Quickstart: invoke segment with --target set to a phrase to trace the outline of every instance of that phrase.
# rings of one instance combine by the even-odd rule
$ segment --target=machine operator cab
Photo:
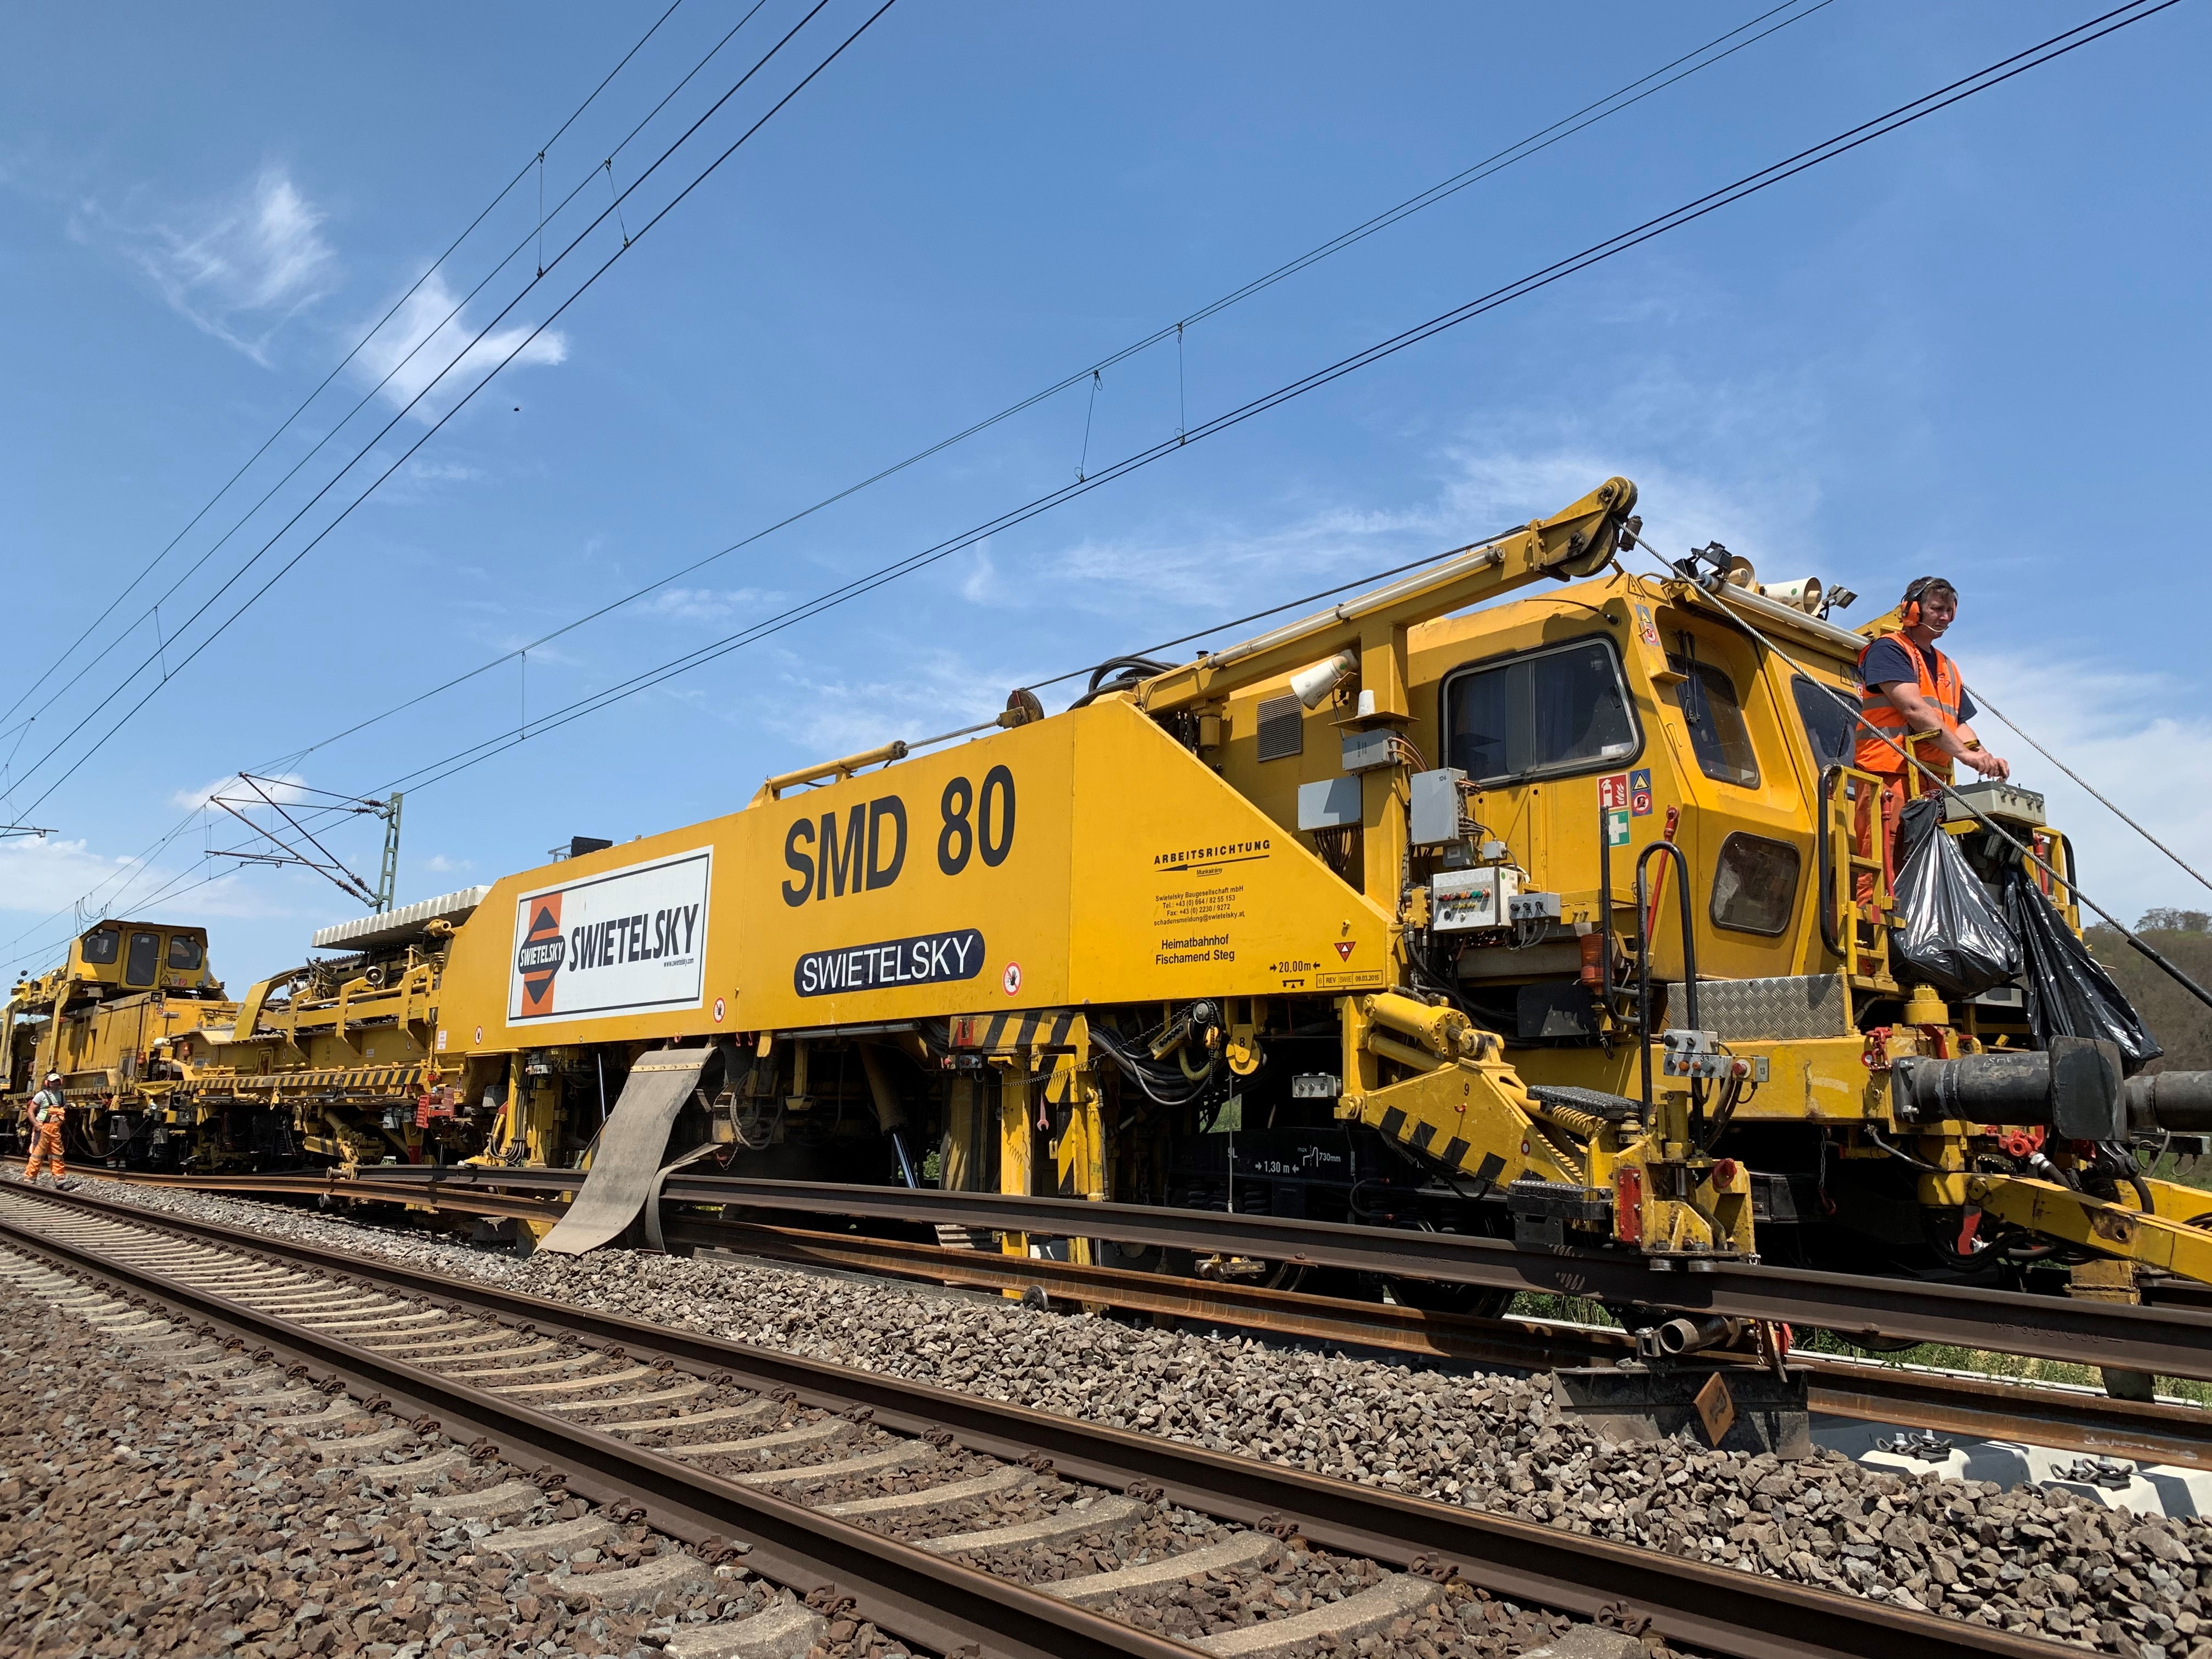
[[[99,1086],[118,1061],[109,1048],[149,1053],[149,1044],[181,1027],[193,1027],[222,1006],[222,988],[209,967],[206,929],[202,927],[111,920],[97,923],[71,942],[66,961],[42,975],[17,982],[2,1012],[9,1095],[26,1097],[44,1068],[60,1068],[73,1088]]]
[[[108,921],[88,930],[72,943],[64,975],[82,985],[101,985],[104,996],[155,990],[199,990],[215,986],[208,964],[205,929]]]

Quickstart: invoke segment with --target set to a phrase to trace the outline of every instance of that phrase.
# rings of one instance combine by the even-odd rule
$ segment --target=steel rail
[[[678,1170],[663,1186],[665,1203],[975,1226],[1050,1237],[1085,1237],[1299,1263],[1838,1330],[1841,1334],[1942,1343],[2170,1376],[2212,1381],[2212,1310],[2095,1303],[1942,1283],[1720,1261],[1705,1272],[1655,1273],[1644,1257],[1521,1249],[1505,1240],[1264,1216],[1011,1194],[704,1176]],[[416,1184],[441,1193],[498,1188],[540,1194],[571,1192],[584,1178],[571,1171],[403,1167],[374,1170],[377,1185]],[[333,1177],[327,1190],[343,1197],[348,1182]]]
[[[1156,1486],[1167,1500],[1243,1525],[1291,1520],[1313,1545],[1401,1565],[1448,1561],[1467,1581],[1515,1601],[1589,1616],[1626,1604],[1672,1643],[1742,1659],[1951,1659],[1971,1654],[2052,1659],[2061,1645],[1554,1529],[940,1389],[316,1247],[44,1189],[21,1189],[51,1203],[422,1297],[451,1310],[558,1330],[586,1346],[620,1345],[629,1357],[730,1379],[765,1394],[788,1389],[805,1404],[837,1411],[867,1407],[876,1424],[901,1433],[946,1430],[969,1449],[1010,1460],[1043,1453],[1069,1478],[1109,1487]],[[0,1236],[252,1334],[271,1349],[381,1389],[572,1471],[572,1488],[600,1502],[642,1493],[652,1523],[689,1542],[712,1533],[754,1543],[747,1564],[786,1583],[827,1574],[889,1628],[921,1637],[921,1622],[994,1621],[1033,1635],[1043,1597],[576,1427],[92,1250],[0,1218]],[[1055,1606],[1055,1648],[990,1648],[1066,1659],[1119,1652],[1188,1659],[1188,1649]],[[981,1606],[955,1613],[927,1598],[949,1592],[983,1596]]]
[[[598,1504],[639,1502],[650,1525],[689,1545],[731,1537],[748,1544],[747,1570],[804,1594],[830,1586],[854,1597],[859,1616],[942,1653],[969,1649],[998,1659],[1188,1659],[1189,1649],[805,1508],[726,1481],[670,1458],[362,1348],[233,1299],[0,1218],[0,1240],[105,1279],[264,1346],[277,1358],[336,1376],[364,1398],[378,1395],[436,1421],[441,1431],[492,1439],[509,1462],[538,1461],[561,1472],[570,1491]],[[394,1281],[402,1276],[361,1268],[357,1263],[322,1265],[350,1279]],[[567,1311],[547,1302],[535,1310],[543,1329]]]
[[[1033,1288],[1066,1302],[1220,1324],[1269,1334],[1525,1370],[1612,1363],[1633,1351],[1626,1333],[1552,1321],[1485,1318],[1241,1284],[934,1246],[908,1241],[680,1215],[663,1222],[664,1237],[675,1247],[728,1250],[799,1265],[1019,1294]],[[1816,1412],[1928,1431],[2031,1443],[2061,1449],[2212,1470],[2212,1414],[2200,1407],[2123,1400],[2094,1393],[1796,1350],[1791,1363],[1808,1373],[1808,1406]],[[487,1190],[305,1175],[231,1177],[131,1176],[135,1182],[248,1194],[283,1193],[400,1204],[415,1209],[552,1221],[559,1205]],[[1726,1348],[1702,1352],[1699,1358],[1723,1364],[1756,1364],[1754,1356]]]
[[[731,1222],[678,1219],[663,1224],[670,1243],[724,1249],[809,1266],[1019,1292],[1033,1285],[1070,1303],[1091,1303],[1327,1342],[1529,1370],[1607,1364],[1634,1353],[1633,1339],[1626,1332],[1541,1321],[1490,1319],[1271,1289],[868,1237]],[[2198,1407],[2125,1401],[2088,1393],[1808,1352],[1794,1350],[1790,1363],[1808,1373],[1808,1404],[1812,1411],[1942,1433],[1962,1434],[2212,1470],[2212,1413]],[[1749,1368],[1761,1364],[1754,1354],[1722,1349],[1702,1351],[1696,1358]]]

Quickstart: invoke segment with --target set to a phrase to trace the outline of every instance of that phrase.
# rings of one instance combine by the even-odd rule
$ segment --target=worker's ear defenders
[[[1905,590],[1899,608],[1900,625],[1907,628],[1917,626],[1922,622],[1923,614],[1923,596],[1932,583],[1932,578],[1916,579]]]

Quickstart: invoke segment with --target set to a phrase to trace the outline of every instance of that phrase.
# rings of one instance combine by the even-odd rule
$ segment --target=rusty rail
[[[665,1237],[678,1248],[726,1249],[811,1267],[1019,1294],[1032,1288],[1060,1301],[1229,1326],[1270,1334],[1522,1370],[1610,1363],[1632,1349],[1624,1332],[1549,1321],[1480,1318],[1225,1282],[939,1247],[907,1241],[705,1218],[677,1211],[664,1224]],[[2212,1470],[2212,1413],[2198,1407],[2119,1400],[2100,1395],[1800,1351],[1792,1361],[1809,1372],[1809,1404],[1817,1412],[1929,1431],[2031,1442],[2057,1449]],[[233,1177],[131,1176],[136,1182],[258,1197],[276,1193],[406,1205],[417,1209],[551,1221],[560,1204],[463,1182],[349,1179],[305,1173]],[[578,1177],[561,1172],[520,1171],[528,1184],[573,1186]],[[1725,1363],[1755,1364],[1751,1355],[1717,1352],[1703,1356]]]
[[[70,1194],[36,1190],[41,1200],[424,1299],[457,1312],[559,1331],[587,1346],[620,1345],[629,1356],[703,1375],[720,1373],[763,1394],[790,1389],[805,1403],[833,1410],[871,1409],[875,1423],[900,1432],[946,1431],[971,1449],[1007,1459],[1043,1454],[1071,1478],[1116,1488],[1156,1486],[1167,1499],[1243,1525],[1288,1519],[1313,1544],[1400,1565],[1448,1560],[1467,1581],[1515,1600],[1589,1617],[1626,1603],[1673,1644],[1741,1659],[1960,1659],[1968,1653],[2043,1659],[2062,1650],[2051,1644],[1459,1508],[687,1332],[669,1329],[374,1260]],[[562,1469],[584,1496],[641,1498],[653,1524],[688,1542],[715,1532],[753,1544],[748,1565],[793,1585],[833,1581],[883,1626],[949,1652],[963,1641],[1018,1659],[1136,1654],[1163,1659],[1186,1650],[694,1469],[185,1283],[3,1219],[0,1237],[228,1327],[362,1391],[379,1391]]]

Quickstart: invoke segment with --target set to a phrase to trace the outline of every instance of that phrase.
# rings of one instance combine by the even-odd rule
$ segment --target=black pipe
[[[2112,1142],[2126,1137],[2130,1113],[2124,1109],[2118,1047],[2106,1040],[2054,1036],[2048,1052],[1992,1052],[1941,1060],[1900,1056],[1893,1073],[1904,1103],[1917,1117],[1978,1123],[2047,1125],[2060,1139]]]
[[[1650,984],[1651,942],[1647,866],[1654,853],[1671,854],[1678,872],[1678,910],[1681,936],[1687,1029],[1698,1030],[1698,986],[1688,870],[1685,855],[1674,843],[1662,840],[1652,842],[1640,853],[1634,870],[1638,937],[1638,997],[1641,1098],[1648,1121],[1653,1101],[1650,1053],[1651,1030]]]
[[[1816,910],[1825,948],[1832,956],[1843,957],[1842,921],[1831,908],[1834,900],[1835,877],[1832,833],[1828,820],[1833,789],[1844,769],[1839,763],[1823,768],[1817,785],[1815,826],[1817,854],[1816,865],[1819,891]]]
[[[2167,1072],[2138,1076],[2127,1080],[2122,1088],[2129,1130],[2136,1134],[2169,1131],[2199,1133],[2212,1131],[2212,1071]]]

